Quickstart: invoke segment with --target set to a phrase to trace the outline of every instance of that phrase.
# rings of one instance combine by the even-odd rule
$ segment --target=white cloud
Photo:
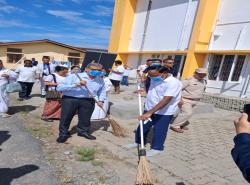
[[[98,22],[97,20],[86,19],[81,17],[83,14],[79,12],[71,11],[55,10],[47,10],[47,13],[54,16],[63,18],[64,19],[67,21],[71,21],[69,23],[87,24],[94,24]]]
[[[14,20],[10,20],[0,19],[0,27],[4,28],[13,27],[27,28],[31,27],[30,26],[19,21]]]
[[[105,6],[99,5],[98,5],[94,7],[94,11],[91,12],[91,14],[98,16],[111,16],[113,13],[113,9],[114,8]]]
[[[4,0],[0,0],[0,12],[3,13],[7,13],[9,14],[14,12],[16,13],[20,13],[25,12],[23,9],[13,6],[6,4],[8,3]]]

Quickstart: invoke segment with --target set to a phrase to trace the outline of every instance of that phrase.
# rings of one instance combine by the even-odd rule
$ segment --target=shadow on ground
[[[18,106],[11,106],[9,109],[9,114],[13,115],[14,114],[22,112],[24,112],[28,113],[35,110],[35,109],[39,107],[36,106],[28,105],[22,105]]]
[[[0,131],[0,146],[12,136],[10,134],[9,131]],[[2,151],[1,147],[0,150],[1,151]]]
[[[110,125],[108,121],[106,120],[99,120],[97,121],[91,121],[91,127],[90,132],[91,134],[94,133],[94,132],[102,129],[103,131],[107,131]],[[71,133],[72,135],[76,133],[77,133],[77,129],[75,125],[70,131],[70,135]]]
[[[13,180],[19,178],[23,176],[39,169],[39,167],[35,165],[25,165],[20,167],[14,168],[0,168],[0,184],[3,185],[10,185]]]
[[[41,97],[41,94],[33,94],[29,97],[33,97],[31,98],[36,97]]]
[[[177,182],[176,185],[185,185],[185,183],[181,182]]]

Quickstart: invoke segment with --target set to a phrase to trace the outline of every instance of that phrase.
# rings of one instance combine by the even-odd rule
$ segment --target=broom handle
[[[141,138],[140,136],[141,140],[141,149],[144,149],[145,148],[144,141],[143,125],[143,121],[141,120],[140,120],[140,134]],[[138,96],[139,104],[139,114],[141,117],[142,113],[142,101],[141,94],[142,93],[138,92]],[[138,84],[138,91],[140,90],[140,84]]]
[[[88,93],[91,97],[92,98],[94,99],[95,103],[97,103],[97,104],[105,114],[108,119],[110,118],[106,111],[105,111],[103,107],[99,106],[98,103],[97,99],[95,98],[93,94],[85,84],[84,86]],[[82,79],[79,75],[78,73],[74,73],[81,82],[82,80]],[[82,86],[79,88],[83,89]]]

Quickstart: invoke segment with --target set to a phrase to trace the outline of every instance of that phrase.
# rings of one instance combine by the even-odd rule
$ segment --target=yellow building
[[[191,76],[197,67],[206,67],[209,73],[208,77],[207,92],[240,97],[250,97],[250,14],[249,10],[250,4],[250,0],[116,0],[115,5],[111,35],[110,39],[109,52],[118,53],[118,58],[122,60],[135,68],[150,58],[158,58],[162,59],[170,57],[175,59],[175,67],[179,75],[183,78]]]
[[[65,62],[69,61],[73,64],[71,65],[81,64],[85,56],[85,50],[57,42],[49,40],[33,40],[33,41],[11,42],[0,43],[0,60],[2,60],[4,64],[7,68],[17,68],[16,63],[21,59],[21,63],[18,65],[22,65],[23,58],[30,59],[35,58],[37,62],[41,62],[43,56],[49,56],[55,61]]]

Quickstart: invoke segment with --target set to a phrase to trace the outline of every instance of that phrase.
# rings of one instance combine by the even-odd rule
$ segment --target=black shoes
[[[58,142],[56,143],[65,143],[69,137],[72,137],[70,136],[59,136],[56,141]]]
[[[87,132],[84,132],[76,134],[81,137],[83,137],[90,140],[96,140],[96,137]]]

